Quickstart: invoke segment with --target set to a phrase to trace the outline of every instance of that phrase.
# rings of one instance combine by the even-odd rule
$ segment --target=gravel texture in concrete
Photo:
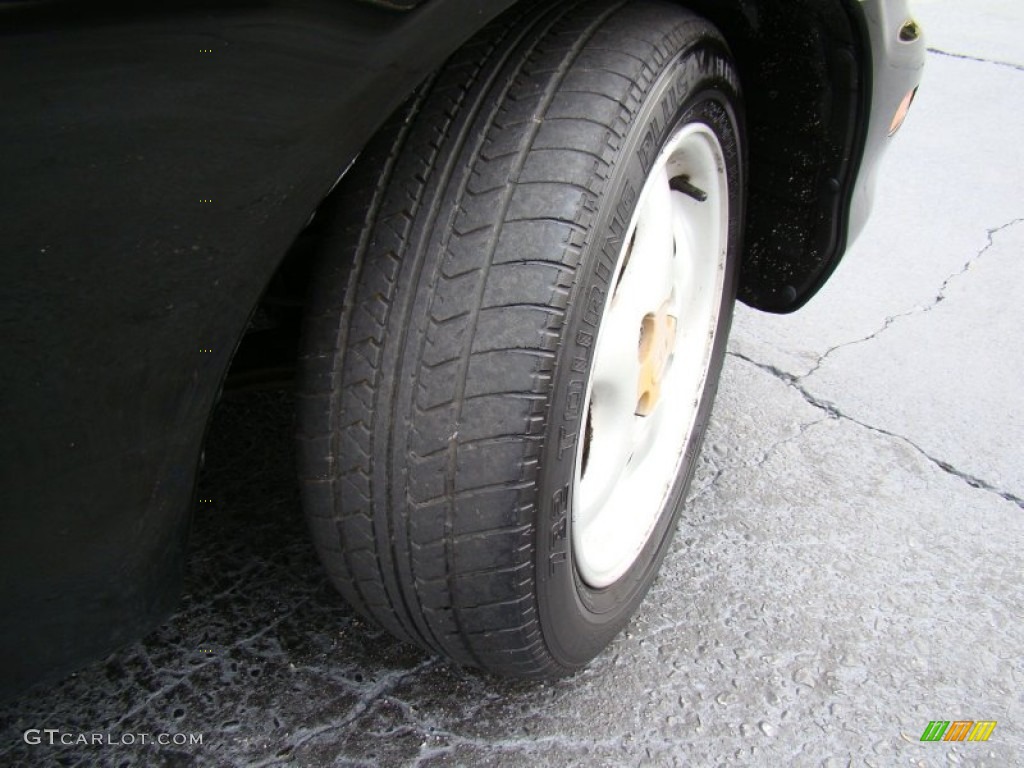
[[[739,310],[713,422],[681,528],[658,581],[628,629],[584,673],[556,683],[512,683],[453,668],[360,623],[328,585],[305,534],[292,468],[290,397],[275,392],[245,396],[222,404],[211,437],[195,526],[186,593],[177,615],[148,637],[56,684],[38,686],[0,710],[0,765],[285,766],[715,766],[1012,766],[1024,762],[1024,395],[1024,195],[1024,6],[1017,0],[918,0],[916,8],[933,50],[917,103],[887,162],[874,219],[831,282],[809,306],[791,317]],[[919,742],[931,720],[993,720],[999,723],[987,743]],[[28,728],[134,742],[108,745],[26,744]],[[202,734],[202,744],[141,744],[160,734]]]

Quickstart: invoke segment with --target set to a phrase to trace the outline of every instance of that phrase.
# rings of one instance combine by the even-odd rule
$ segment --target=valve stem
[[[689,176],[683,175],[671,178],[669,184],[671,190],[685,194],[699,202],[703,202],[707,200],[707,193],[694,185],[690,183]]]

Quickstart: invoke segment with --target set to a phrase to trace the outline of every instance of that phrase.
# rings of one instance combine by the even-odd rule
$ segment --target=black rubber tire
[[[711,24],[667,1],[526,3],[493,23],[449,60],[379,134],[341,183],[313,283],[301,359],[298,440],[304,502],[317,549],[336,586],[357,611],[402,638],[463,664],[518,677],[558,677],[579,669],[607,645],[635,611],[667,550],[708,420],[724,352],[735,292],[744,185],[739,85],[727,46]],[[602,258],[617,258],[621,237],[650,162],[675,127],[695,120],[710,125],[725,152],[730,201],[728,274],[712,368],[679,476],[652,536],[633,569],[607,589],[591,590],[575,573],[569,532],[575,437],[580,430],[579,386],[588,373],[588,302],[610,289]]]

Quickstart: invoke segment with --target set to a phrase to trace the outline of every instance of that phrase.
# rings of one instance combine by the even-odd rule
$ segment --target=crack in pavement
[[[927,51],[933,54],[958,59],[981,63],[985,63],[997,66],[1006,67],[1020,71],[1024,71],[1024,65],[1006,61],[990,59],[976,56],[951,52],[936,48],[928,47]]]
[[[164,697],[190,679],[198,672],[212,665],[222,663],[222,658],[219,654],[198,664],[191,666],[179,677],[159,687],[122,715],[113,723],[112,728],[119,728],[123,726],[131,719],[142,712],[153,702]],[[272,622],[262,627],[258,631],[227,646],[227,650],[240,648],[266,635],[290,617],[313,598],[307,597],[297,601],[291,606],[291,610],[278,617]]]
[[[759,457],[740,462],[739,466],[756,469],[761,468],[775,452],[784,445],[802,438],[809,429],[827,420],[828,416],[800,424],[796,432],[790,435],[780,438],[763,451]],[[710,480],[706,482],[697,490],[691,488],[684,503],[688,506],[707,495],[715,487],[718,482],[732,467],[715,467],[714,472]]]
[[[815,374],[832,354],[838,350],[872,341],[886,331],[898,320],[908,317],[927,313],[933,310],[946,299],[946,291],[952,282],[963,275],[994,246],[995,236],[1004,231],[1024,222],[1024,218],[1016,218],[1004,224],[986,231],[986,243],[976,254],[968,259],[960,269],[947,277],[941,285],[936,295],[928,305],[917,307],[895,315],[888,316],[881,327],[867,336],[835,345],[824,352],[817,360],[812,368],[805,373],[793,378],[797,381],[801,381]]]
[[[803,437],[805,433],[815,426],[822,423],[827,420],[828,416],[801,424],[797,432],[794,434],[779,440],[767,448],[756,462],[751,465],[754,469],[761,469],[771,456],[784,445],[797,440]]]
[[[972,487],[993,493],[1024,509],[1024,499],[1008,491],[1003,490],[982,479],[958,469],[948,462],[930,454],[907,437],[860,421],[842,412],[834,404],[821,400],[807,391],[802,382],[816,373],[831,355],[840,349],[865,343],[876,339],[900,319],[931,312],[947,298],[946,293],[951,283],[969,271],[995,244],[996,235],[1024,222],[1024,218],[1016,218],[1006,223],[986,230],[986,242],[960,269],[947,277],[930,303],[886,318],[882,326],[867,336],[833,346],[820,355],[811,369],[800,375],[792,374],[772,365],[762,363],[741,353],[730,350],[727,354],[749,363],[774,376],[798,391],[807,403],[824,412],[829,417],[849,421],[873,432],[901,440],[943,471],[962,480]],[[756,463],[745,462],[748,466],[761,467],[773,452],[784,444],[800,437],[809,429],[822,421],[818,420],[801,425],[797,434],[781,439],[767,449]],[[709,482],[704,485],[688,499],[688,503],[704,496],[713,488],[725,470],[718,468]]]
[[[1010,492],[996,487],[984,480],[956,468],[948,462],[933,456],[909,438],[879,427],[863,422],[844,413],[836,406],[813,395],[800,383],[802,377],[797,377],[772,365],[760,362],[738,352],[728,351],[728,355],[744,361],[779,379],[797,391],[809,405],[826,413],[829,417],[850,422],[874,433],[886,436],[903,442],[944,472],[961,480],[974,488],[995,494],[1004,500],[1011,502],[1024,510],[1024,499]]]
[[[371,685],[367,686],[365,691],[344,717],[317,727],[300,729],[296,731],[292,740],[280,749],[274,757],[252,763],[253,768],[261,768],[293,762],[295,752],[304,745],[326,733],[344,729],[360,718],[377,702],[388,696],[404,682],[429,669],[437,666],[440,660],[436,657],[431,657],[408,669],[397,669],[382,676]]]
[[[699,490],[695,490],[691,487],[684,503],[688,506],[700,499],[712,490],[725,472],[725,469],[716,467],[710,480],[701,486]]]

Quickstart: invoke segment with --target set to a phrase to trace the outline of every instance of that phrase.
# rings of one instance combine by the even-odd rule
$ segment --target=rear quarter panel
[[[0,3],[0,230],[4,255],[0,263],[0,532],[0,688],[17,688],[136,637],[166,614],[176,601],[197,464],[209,413],[248,317],[279,261],[337,178],[379,124],[441,60],[510,2],[435,0],[403,13],[350,0],[295,2],[159,3],[127,11],[113,3]]]

